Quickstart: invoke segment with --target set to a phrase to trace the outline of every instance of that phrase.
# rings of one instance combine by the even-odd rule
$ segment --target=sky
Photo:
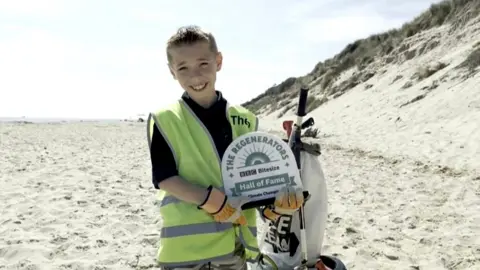
[[[199,0],[138,0],[134,1],[120,0],[0,0],[0,117],[111,118],[135,117],[140,114],[146,114],[178,99],[183,91],[168,71],[165,50],[166,40],[181,26],[195,24],[213,33],[224,58],[222,69],[219,73],[216,86],[230,102],[240,104],[257,96],[273,85],[278,84],[289,77],[306,75],[318,62],[332,57],[350,43],[357,39],[398,27],[412,19],[437,1],[429,0],[246,0],[239,1]]]

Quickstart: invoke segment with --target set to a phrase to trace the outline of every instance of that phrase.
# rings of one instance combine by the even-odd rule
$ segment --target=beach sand
[[[104,124],[98,123],[46,124],[4,124],[0,125],[1,135],[1,187],[0,195],[2,206],[0,217],[0,269],[147,269],[154,266],[155,247],[158,237],[157,216],[154,204],[154,191],[151,184],[145,125],[133,123]]]
[[[155,191],[152,185],[144,123],[95,123],[86,122],[55,124],[0,124],[1,197],[2,209],[0,215],[0,269],[155,269],[155,257],[160,223],[155,204]],[[343,260],[349,269],[480,269],[480,177],[471,173],[451,174],[429,169],[408,158],[391,159],[370,151],[344,147],[334,144],[328,138],[321,138],[323,152],[320,158],[326,174],[329,198],[329,215],[323,253],[336,255]]]

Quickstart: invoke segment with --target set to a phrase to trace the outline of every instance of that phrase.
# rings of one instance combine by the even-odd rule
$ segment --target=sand
[[[144,123],[117,123],[11,124],[1,123],[1,162],[0,195],[2,206],[0,217],[0,269],[156,269],[154,261],[160,223],[156,213],[154,188],[151,184],[150,171]],[[323,154],[320,158],[326,173],[329,197],[329,215],[325,243],[325,254],[335,254],[344,261],[349,269],[480,269],[480,178],[469,174],[453,175],[426,170],[411,159],[392,160],[373,153],[336,146],[325,139]]]
[[[153,269],[158,230],[156,209],[154,205],[154,192],[150,183],[149,159],[144,125],[131,123],[111,124],[73,123],[67,124],[0,124],[1,136],[0,158],[1,162],[0,195],[2,208],[0,214],[0,269]]]

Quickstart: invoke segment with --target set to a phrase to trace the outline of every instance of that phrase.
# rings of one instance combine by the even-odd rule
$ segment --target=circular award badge
[[[274,135],[264,132],[257,131],[240,136],[231,143],[227,149],[222,159],[221,165],[223,181],[226,195],[234,197],[239,196],[244,196],[249,197],[251,201],[254,201],[273,198],[282,187],[290,185],[302,188],[302,184],[294,155],[288,144],[278,137]]]

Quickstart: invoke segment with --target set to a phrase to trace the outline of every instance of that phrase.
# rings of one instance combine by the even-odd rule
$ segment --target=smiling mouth
[[[206,83],[202,84],[193,86],[190,86],[191,89],[195,91],[201,91],[205,89],[207,87],[208,83]]]

